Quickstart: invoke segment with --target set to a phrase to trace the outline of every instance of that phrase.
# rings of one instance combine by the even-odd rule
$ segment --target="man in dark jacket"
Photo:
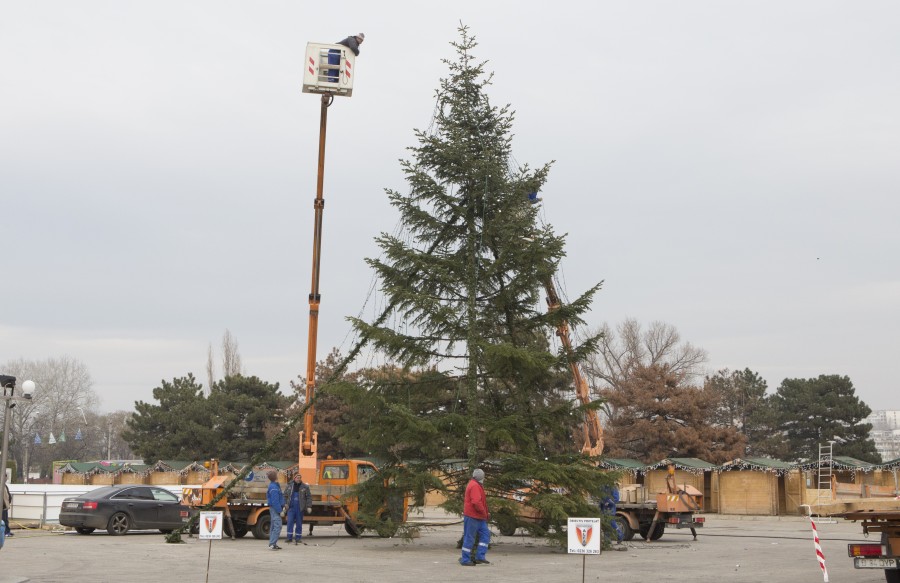
[[[465,566],[473,566],[477,564],[491,564],[485,557],[488,549],[490,537],[490,531],[487,524],[489,517],[486,495],[483,487],[484,471],[479,468],[474,470],[473,475],[466,488],[464,499],[464,533],[462,547],[462,555],[458,562]],[[472,557],[472,546],[474,545],[476,532],[479,536],[474,561]]]
[[[296,473],[292,481],[287,484],[284,491],[284,497],[287,501],[287,543],[293,542],[297,545],[301,540],[304,514],[311,511],[312,502],[310,489],[308,485],[303,482],[300,473]]]
[[[356,35],[348,37],[336,43],[347,47],[353,52],[356,57],[360,54],[359,46],[364,41],[365,37],[364,33],[360,33]],[[340,59],[341,51],[337,49],[330,49],[328,52],[328,65],[340,65]],[[337,83],[339,80],[340,69],[336,68],[334,69],[326,69],[329,82]]]
[[[353,36],[350,36],[336,43],[347,47],[353,52],[355,56],[359,56],[360,51],[359,47],[363,42],[365,38],[364,32]]]

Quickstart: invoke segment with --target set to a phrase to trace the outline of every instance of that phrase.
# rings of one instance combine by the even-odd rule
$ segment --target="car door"
[[[180,527],[185,519],[188,515],[188,509],[182,506],[178,497],[164,488],[150,487],[151,493],[156,503],[157,515],[157,523],[156,527],[162,529],[174,529]]]
[[[158,520],[158,512],[157,503],[153,496],[150,488],[145,486],[135,486],[124,490],[115,496],[115,498],[125,503],[128,511],[131,515],[134,523],[132,529],[142,529],[157,528]]]

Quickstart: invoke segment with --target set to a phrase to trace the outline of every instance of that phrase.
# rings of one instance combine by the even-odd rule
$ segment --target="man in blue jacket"
[[[271,520],[270,525],[269,549],[274,550],[281,550],[281,547],[277,545],[282,526],[281,514],[284,508],[284,497],[281,489],[277,481],[277,471],[271,470],[266,474],[270,481],[267,492],[267,502],[269,507]]]

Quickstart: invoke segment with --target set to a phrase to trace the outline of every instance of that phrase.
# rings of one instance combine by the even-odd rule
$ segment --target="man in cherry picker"
[[[359,56],[360,52],[360,46],[365,40],[365,33],[359,33],[356,35],[349,36],[342,40],[335,43],[347,47],[353,52],[355,56]],[[328,61],[329,65],[340,65],[340,51],[336,49],[330,49],[328,56]],[[338,83],[339,77],[339,69],[327,69],[330,82]]]
[[[359,56],[360,52],[359,46],[364,42],[365,38],[365,33],[359,33],[356,35],[350,36],[336,43],[348,47],[353,52],[355,56]]]

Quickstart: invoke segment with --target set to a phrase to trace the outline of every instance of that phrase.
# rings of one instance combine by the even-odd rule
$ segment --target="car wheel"
[[[119,536],[126,534],[130,528],[130,520],[127,514],[120,512],[116,512],[110,519],[107,526],[107,531],[110,535]]]
[[[885,569],[884,571],[885,575],[885,579],[886,583],[900,583],[900,570],[894,569]]]
[[[271,526],[271,517],[267,512],[259,516],[256,523],[253,528],[252,533],[255,539],[268,539],[269,537]]]
[[[173,529],[159,529],[160,533],[165,534],[167,535],[172,533],[173,531]]]
[[[81,527],[76,527],[75,530],[78,534],[84,535],[88,535],[94,532],[95,528]]]

